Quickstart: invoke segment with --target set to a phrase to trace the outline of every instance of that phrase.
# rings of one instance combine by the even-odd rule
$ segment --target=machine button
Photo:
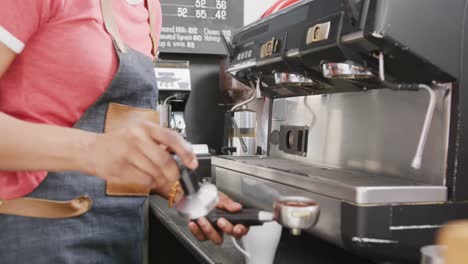
[[[317,24],[312,27],[308,29],[306,44],[309,44],[317,42],[328,39],[330,30],[331,22],[327,22],[325,23]]]

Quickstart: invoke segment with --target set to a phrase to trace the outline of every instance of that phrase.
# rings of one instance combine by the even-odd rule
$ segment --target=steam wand
[[[257,98],[257,90],[255,86],[251,80],[250,82],[252,91],[252,95],[246,100],[241,102],[240,103],[235,105],[231,108],[231,112],[233,112],[239,108],[243,106],[248,104],[253,101]]]
[[[399,90],[418,91],[422,89],[426,91],[429,95],[429,105],[426,113],[425,120],[420,136],[416,153],[413,159],[411,164],[412,168],[419,170],[421,167],[422,157],[427,140],[428,135],[436,105],[436,95],[433,89],[427,85],[423,84],[397,84],[389,82],[385,80],[385,73],[384,56],[382,52],[379,55],[379,77],[381,82],[393,90]]]

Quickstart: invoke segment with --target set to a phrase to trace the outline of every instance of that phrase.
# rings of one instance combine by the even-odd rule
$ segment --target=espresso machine
[[[260,209],[269,209],[274,201],[274,192],[284,196],[304,196],[320,203],[321,211],[317,226],[305,231],[354,253],[378,261],[417,261],[422,246],[434,243],[435,233],[446,222],[457,219],[468,218],[468,89],[468,55],[463,47],[468,47],[468,0],[304,0],[281,11],[238,30],[228,44],[230,61],[228,72],[237,80],[252,87],[258,84],[258,88],[265,97],[263,111],[257,113],[258,134],[268,135],[256,142],[265,149],[265,155],[247,156],[220,156],[212,158],[212,175],[219,189],[248,206]]]

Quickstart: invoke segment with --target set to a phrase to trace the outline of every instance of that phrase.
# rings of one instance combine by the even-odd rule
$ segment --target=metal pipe
[[[384,57],[383,53],[379,53],[379,77],[382,83],[394,90],[405,90],[414,91],[425,90],[429,95],[429,104],[427,109],[424,124],[420,136],[416,152],[411,163],[411,167],[418,170],[421,168],[422,158],[423,154],[433,117],[435,109],[436,103],[436,95],[434,91],[430,86],[423,84],[399,84],[391,83],[385,80],[385,72]]]
[[[260,85],[261,81],[259,77],[257,80],[256,86],[255,90],[256,88],[256,97],[257,99],[261,99],[262,97],[261,88],[260,90]]]
[[[175,95],[174,95],[167,97],[163,102],[164,106],[165,105],[172,99],[177,98],[177,96]]]
[[[379,77],[382,82],[385,82],[385,75],[384,60],[384,56],[382,52],[379,55]]]
[[[428,93],[430,98],[429,105],[427,110],[424,125],[420,137],[417,150],[412,162],[411,165],[414,169],[420,169],[421,167],[422,157],[427,140],[435,109],[436,103],[436,95],[433,89],[426,85],[420,83],[419,88],[424,90]]]
[[[231,108],[231,112],[233,112],[237,109],[255,100],[256,98],[256,90],[255,86],[252,81],[250,81],[252,92],[252,94],[249,99],[246,100],[240,103],[235,105]]]

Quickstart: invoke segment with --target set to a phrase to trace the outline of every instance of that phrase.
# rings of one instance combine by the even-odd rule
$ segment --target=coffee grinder
[[[160,97],[160,102],[158,105],[158,110],[160,118],[160,126],[172,129],[178,132],[185,137],[186,135],[186,125],[184,117],[185,106],[191,91],[190,66],[188,61],[162,60],[160,59],[155,62],[155,71]]]

